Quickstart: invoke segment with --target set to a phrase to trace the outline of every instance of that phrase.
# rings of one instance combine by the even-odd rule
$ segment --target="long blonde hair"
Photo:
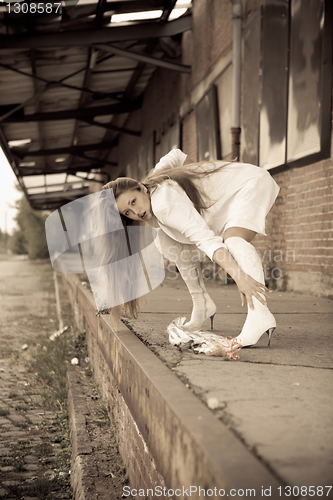
[[[149,190],[150,194],[162,183],[168,180],[175,181],[186,193],[192,202],[196,210],[201,214],[214,203],[209,196],[194,182],[220,170],[228,163],[224,163],[216,168],[214,162],[198,162],[173,168],[163,168],[163,170],[151,170],[141,183]],[[126,191],[141,191],[141,187],[139,181],[126,177],[121,177],[109,182],[103,186],[101,193],[105,190],[112,189],[115,200]],[[139,299],[134,299],[124,304],[125,314],[131,318],[137,318],[139,310]],[[135,221],[120,214],[125,233],[130,255],[131,251],[128,234],[127,227],[135,225],[140,227],[147,224],[143,221]],[[99,219],[98,223],[103,226],[103,222],[109,217],[111,208],[101,204],[98,217]],[[116,324],[119,323],[121,312],[121,307],[117,306],[109,309]],[[112,258],[117,250],[109,248],[106,250]],[[208,169],[200,168],[206,165],[213,165],[213,167]],[[125,286],[125,279],[123,283],[118,283],[118,287]]]
[[[196,210],[202,215],[203,211],[209,208],[214,202],[195,182],[207,176],[215,173],[219,171],[229,163],[224,163],[216,168],[214,162],[202,161],[180,166],[160,169],[152,169],[141,183],[146,186],[151,193],[162,183],[168,180],[175,181],[185,192],[192,202]],[[207,165],[207,169],[203,168]]]

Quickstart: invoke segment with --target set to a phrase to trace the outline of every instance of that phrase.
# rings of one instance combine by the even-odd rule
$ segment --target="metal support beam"
[[[18,123],[61,120],[72,119],[76,119],[85,121],[87,119],[91,119],[96,116],[119,114],[131,112],[140,108],[142,104],[142,97],[132,101],[128,100],[123,102],[104,106],[97,106],[88,108],[80,109],[38,113],[27,115],[23,117],[8,117],[2,120],[3,123],[12,122]]]
[[[192,29],[192,17],[189,15],[170,22],[163,22],[140,23],[128,26],[113,26],[109,28],[52,33],[40,33],[37,35],[0,35],[0,45],[2,49],[15,48],[36,48],[80,46],[85,46],[100,43],[111,43],[132,40],[140,40],[144,39],[174,36],[188,30]]]
[[[169,17],[173,9],[174,8],[177,1],[178,0],[169,0],[168,5],[165,7],[164,7],[162,16],[161,17],[160,21],[163,20],[163,21],[168,20]]]
[[[160,59],[149,55],[128,50],[122,49],[113,45],[99,45],[101,44],[93,46],[106,52],[108,52],[141,62],[168,69],[184,73],[191,73],[191,66],[184,65],[163,59]]]
[[[18,168],[18,173],[21,178],[33,176],[38,175],[46,175],[73,174],[77,172],[82,172],[95,173],[97,172],[91,172],[91,170],[102,169],[104,165],[98,164],[93,164],[88,166],[74,165],[61,171],[61,170],[35,168],[35,171],[31,168]],[[105,172],[101,171],[96,173],[104,174]]]
[[[57,198],[59,199],[60,197],[64,199],[64,201],[67,200],[73,200],[85,195],[86,195],[89,188],[87,187],[88,188],[72,189],[74,190],[64,191],[58,191],[46,193],[40,193],[31,195],[27,195],[31,202],[32,201],[36,201],[41,200],[42,202],[50,200]]]
[[[97,28],[101,28],[103,23],[103,14],[106,8],[106,0],[98,0],[98,3],[96,9],[96,14],[95,23]]]
[[[118,166],[118,164],[114,162],[106,160],[105,160],[102,158],[96,158],[84,155],[85,154],[74,153],[74,156],[81,158],[86,160],[95,162],[95,164],[99,164],[99,167],[102,168],[106,165],[114,166]],[[109,141],[104,141],[107,142]]]
[[[105,129],[114,131],[118,132],[122,134],[126,134],[139,137],[141,136],[141,132],[120,127],[107,123],[103,123],[95,121],[96,120],[85,119],[84,122],[89,124],[95,126],[101,127]]]
[[[117,139],[113,140],[114,141],[103,142],[95,144],[91,144],[72,146],[59,148],[38,150],[36,151],[21,151],[17,148],[12,148],[12,153],[20,158],[42,156],[46,156],[62,154],[71,154],[82,153],[86,151],[99,150],[111,149],[117,145],[118,141]]]

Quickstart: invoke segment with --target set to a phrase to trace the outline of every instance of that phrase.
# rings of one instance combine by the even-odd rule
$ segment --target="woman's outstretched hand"
[[[246,305],[246,301],[251,309],[254,309],[253,302],[253,296],[264,305],[268,305],[266,303],[265,297],[269,298],[269,293],[267,287],[259,282],[255,280],[249,275],[239,270],[237,280],[235,279],[241,298],[242,307]]]
[[[248,303],[250,309],[254,309],[253,302],[253,296],[264,305],[267,305],[265,297],[269,297],[268,289],[262,284],[254,279],[249,275],[243,272],[225,247],[221,247],[214,252],[212,260],[222,267],[234,280],[238,287],[241,296],[242,306]]]

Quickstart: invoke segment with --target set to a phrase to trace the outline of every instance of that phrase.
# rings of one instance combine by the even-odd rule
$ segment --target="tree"
[[[26,198],[24,196],[16,202],[16,204],[18,211],[16,218],[15,218],[18,225],[18,229],[14,233],[11,239],[11,249],[13,252],[18,254],[27,253],[30,259],[44,258],[49,257],[45,232],[45,220],[49,214],[49,212],[40,212],[32,209],[29,204]]]

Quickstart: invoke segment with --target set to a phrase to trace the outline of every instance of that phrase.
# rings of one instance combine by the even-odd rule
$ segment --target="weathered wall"
[[[127,127],[143,130],[141,139],[123,135],[120,140],[118,161],[122,169],[135,157],[141,145],[155,137],[154,160],[158,161],[161,155],[161,144],[159,140],[172,124],[179,119],[181,126],[181,147],[193,160],[197,160],[197,143],[198,125],[196,121],[195,106],[211,86],[230,65],[232,44],[232,3],[228,0],[196,0],[193,5],[193,29],[183,34],[181,62],[192,66],[192,74],[183,74],[158,68],[153,75],[146,90],[142,109],[132,114],[128,121]],[[274,271],[272,285],[281,288],[298,290],[323,295],[332,294],[333,277],[332,222],[332,187],[333,167],[332,158],[308,166],[290,169],[281,173],[276,173],[273,168],[271,173],[281,188],[280,195],[267,220],[267,238],[257,236],[254,243],[264,258],[266,267]],[[243,23],[249,20],[253,14],[262,4],[262,0],[243,0]]]

